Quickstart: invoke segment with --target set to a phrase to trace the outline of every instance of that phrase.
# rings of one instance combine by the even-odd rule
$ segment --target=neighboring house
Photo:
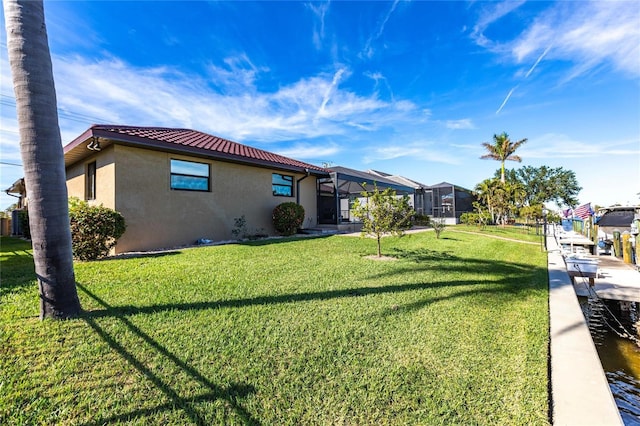
[[[356,198],[362,198],[361,194],[365,191],[372,191],[376,186],[381,190],[388,188],[395,190],[398,195],[413,194],[413,188],[372,173],[336,166],[327,169],[330,176],[319,180],[318,194],[319,224],[338,225],[357,222],[355,218],[351,218],[351,207]]]
[[[115,252],[140,251],[193,244],[200,239],[219,241],[232,239],[236,218],[245,217],[248,232],[273,235],[272,210],[282,202],[296,202],[304,207],[306,216],[303,227],[311,227],[317,225],[317,179],[330,176],[323,168],[197,131],[186,129],[108,125],[94,125],[64,147],[68,193],[92,204],[100,204],[121,212],[126,221],[127,229],[116,245]]]
[[[447,182],[443,182],[438,184],[429,186],[425,189],[425,214],[434,217],[444,218],[447,224],[455,224],[459,223],[462,213],[473,211],[473,205],[474,197],[472,191]]]
[[[411,196],[411,203],[417,214],[424,215],[428,215],[432,212],[426,212],[425,207],[427,200],[431,201],[432,194],[427,185],[421,183],[399,175],[392,175],[376,170],[368,170],[368,172],[388,179],[405,186],[413,189]]]
[[[17,198],[18,199],[11,213],[11,220],[9,221],[3,219],[1,226],[0,224],[1,235],[9,235],[18,236],[23,235],[22,224],[20,217],[21,212],[27,207],[27,203],[26,188],[24,178],[21,178],[16,181],[8,188],[5,191],[6,194]]]
[[[375,170],[369,170],[368,172],[385,178],[405,186],[413,188],[413,206],[417,213],[433,217],[444,218],[447,224],[455,224],[459,223],[461,215],[466,212],[472,212],[474,197],[472,191],[456,185],[447,182],[443,182],[435,185],[426,185],[402,176],[391,175]]]

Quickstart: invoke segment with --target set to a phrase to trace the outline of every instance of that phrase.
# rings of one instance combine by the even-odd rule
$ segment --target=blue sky
[[[640,4],[636,1],[467,1],[250,2],[246,1],[180,2],[161,1],[119,2],[44,1],[57,92],[62,140],[66,144],[94,123],[192,128],[315,164],[379,170],[429,184],[446,181],[468,188],[493,175],[500,163],[481,159],[483,142],[491,142],[493,134],[507,132],[513,140],[529,139],[518,152],[523,163],[507,162],[508,168],[545,165],[574,171],[581,186],[580,201],[603,205],[640,202]],[[19,153],[15,103],[8,64],[3,15],[0,39],[1,142],[0,187],[4,190],[22,175]],[[15,200],[1,193],[0,207],[4,209]]]

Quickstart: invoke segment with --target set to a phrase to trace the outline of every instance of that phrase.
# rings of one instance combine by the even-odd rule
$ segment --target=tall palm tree
[[[68,318],[78,315],[81,310],[76,287],[73,265],[64,158],[58,121],[56,97],[52,69],[44,18],[43,0],[3,0],[6,25],[8,54],[13,79],[20,138],[20,147],[25,176],[26,189],[29,200],[29,218],[36,277],[40,296],[40,318]]]
[[[482,145],[489,152],[479,158],[484,159],[493,159],[501,162],[501,182],[505,184],[505,161],[508,160],[520,162],[523,160],[521,158],[513,153],[523,144],[527,142],[526,138],[514,143],[509,138],[508,133],[504,132],[500,135],[494,134],[493,138],[494,143],[483,142]]]

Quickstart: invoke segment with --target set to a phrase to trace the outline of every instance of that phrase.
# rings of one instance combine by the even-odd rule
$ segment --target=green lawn
[[[491,225],[483,227],[468,225],[457,225],[452,229],[462,231],[479,233],[484,235],[507,238],[517,239],[534,243],[539,243],[541,248],[544,243],[542,238],[543,228],[542,224],[536,231],[535,225],[524,225],[512,226],[514,225],[501,226]]]
[[[489,424],[547,424],[547,392],[548,322],[546,258],[538,246],[446,231],[438,241],[432,231],[383,240],[383,253],[398,258],[392,262],[365,258],[375,252],[375,240],[335,236],[325,238],[268,240],[244,244],[185,249],[175,253],[76,264],[78,291],[85,313],[81,319],[59,322],[38,320],[38,302],[29,247],[22,240],[2,239],[2,286],[0,290],[0,425],[198,424],[328,425]]]

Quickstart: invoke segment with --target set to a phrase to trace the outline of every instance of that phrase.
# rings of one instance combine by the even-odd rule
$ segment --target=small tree
[[[439,239],[441,234],[444,230],[446,226],[445,221],[445,219],[441,217],[435,217],[431,220],[431,224],[436,234],[437,239]]]
[[[300,205],[293,202],[286,202],[277,206],[273,211],[273,223],[276,230],[286,236],[295,234],[302,224],[304,220],[305,214],[304,208]]]
[[[361,199],[356,199],[351,210],[352,215],[363,222],[362,233],[363,236],[370,235],[377,239],[377,255],[381,258],[381,237],[385,234],[389,234],[401,236],[405,230],[411,228],[411,218],[414,216],[415,212],[409,203],[409,197],[406,195],[399,197],[394,190],[387,188],[381,192],[376,185],[374,191],[370,193],[365,190],[361,194],[365,201],[361,201]]]

